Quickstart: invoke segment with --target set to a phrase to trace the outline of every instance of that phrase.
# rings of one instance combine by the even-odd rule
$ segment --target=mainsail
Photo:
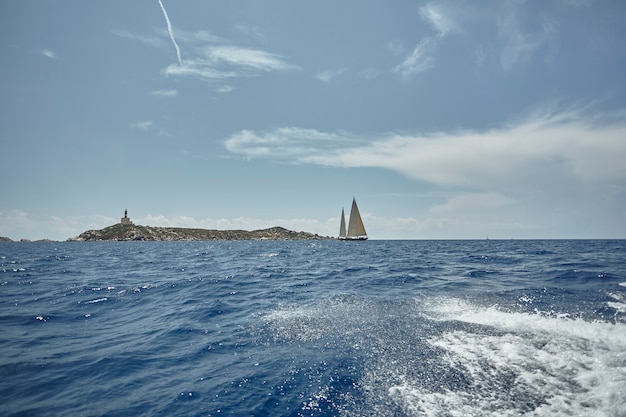
[[[347,234],[345,232],[345,223],[344,212],[342,208],[342,214],[339,239],[342,240],[365,240],[368,238],[361,218],[357,204],[355,198],[353,198]]]

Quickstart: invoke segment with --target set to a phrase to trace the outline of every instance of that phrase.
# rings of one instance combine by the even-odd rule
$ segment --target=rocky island
[[[218,230],[183,228],[157,227],[134,225],[127,225],[117,224],[98,230],[89,230],[73,238],[68,239],[68,241],[174,241],[229,240],[311,240],[332,239],[327,237],[302,231],[298,232],[279,227],[251,231],[241,230]]]
[[[120,223],[98,230],[88,230],[73,238],[68,239],[68,241],[181,241],[221,240],[319,240],[332,238],[302,231],[298,232],[289,230],[282,227],[274,227],[266,229],[250,231],[242,230],[218,230],[190,228],[157,227],[136,225],[129,219],[126,211]]]

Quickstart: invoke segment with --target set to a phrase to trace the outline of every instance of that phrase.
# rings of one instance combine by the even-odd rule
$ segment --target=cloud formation
[[[430,2],[418,8],[419,17],[433,29],[435,34],[421,38],[415,47],[393,71],[399,73],[405,78],[421,73],[436,66],[434,58],[438,50],[449,46],[448,38],[453,35],[461,35],[474,51],[475,61],[480,65],[485,61],[487,52],[492,53],[502,69],[508,71],[528,62],[541,51],[551,51],[546,47],[553,43],[560,29],[559,14],[546,12],[536,13],[523,1],[501,1],[501,2],[473,4],[462,2]],[[393,42],[389,44],[397,54],[399,50],[398,44]],[[496,38],[484,37],[483,33],[491,33],[496,32]],[[563,7],[578,7],[563,1]]]
[[[239,68],[243,70],[260,71],[275,71],[295,69],[299,67],[287,63],[280,55],[275,54],[260,50],[244,48],[231,45],[222,45],[218,46],[212,46],[204,48],[204,58],[208,64],[217,66],[221,65],[225,65]]]
[[[506,70],[512,69],[517,64],[525,62],[543,45],[548,41],[557,26],[556,22],[546,15],[535,17],[541,21],[540,29],[532,30],[528,29],[528,24],[523,20],[526,15],[522,10],[522,4],[518,4],[514,2],[505,2],[502,7],[502,11],[497,15],[496,23],[498,34],[498,38],[500,45],[500,60],[502,68]]]
[[[265,39],[265,35],[263,34],[259,28],[247,25],[241,24],[237,24],[234,28],[240,32],[252,37],[263,40]]]
[[[61,217],[59,216],[39,215],[21,210],[14,209],[7,211],[0,211],[0,228],[3,236],[9,237],[14,240],[25,239],[35,240],[42,239],[50,239],[62,241],[72,237],[76,236],[86,230],[102,228],[112,224],[118,220],[107,216],[98,215],[84,216],[69,216]]]
[[[153,125],[154,124],[153,121],[141,121],[133,123],[132,122],[131,127],[134,128],[143,130],[147,130],[150,129]]]
[[[474,211],[481,211],[508,206],[515,202],[512,198],[493,192],[479,192],[475,193],[464,193],[450,197],[444,204],[434,206],[429,210],[435,214],[444,214],[462,211],[466,213]]]
[[[232,136],[225,141],[225,147],[231,152],[248,157],[266,156],[279,159],[290,158],[297,162],[302,162],[304,158],[326,152],[336,151],[338,146],[345,145],[350,141],[346,136],[339,134],[320,132],[314,129],[307,129],[291,127],[284,127],[258,134],[249,130],[244,130]]]
[[[436,42],[434,39],[429,37],[424,39],[418,43],[410,55],[405,58],[404,61],[395,67],[393,71],[399,73],[406,78],[417,73],[423,72],[434,66],[434,62],[432,56],[432,52],[435,48]]]
[[[152,36],[147,36],[135,34],[124,30],[119,30],[117,29],[112,31],[113,34],[122,38],[133,40],[149,46],[156,47],[161,47],[165,44],[162,38],[156,35]]]
[[[190,216],[177,216],[169,217],[162,215],[156,215],[148,214],[147,216],[134,219],[138,224],[144,224],[161,227],[173,227],[196,228],[226,230],[255,230],[273,227],[278,224],[288,229],[293,230],[322,231],[322,233],[332,234],[336,228],[337,219],[329,219],[324,221],[314,219],[286,218],[263,219],[247,217],[225,218],[197,218]]]
[[[160,31],[158,36],[143,36],[120,30],[113,30],[114,34],[121,37],[138,41],[146,45],[162,48],[166,46],[163,38],[169,38],[176,50],[177,61],[162,69],[162,74],[166,76],[179,77],[189,77],[211,82],[222,82],[226,80],[233,79],[258,76],[264,73],[280,71],[300,70],[299,66],[289,63],[282,55],[259,49],[240,46],[207,30],[192,32],[177,29],[175,37],[169,16],[160,0],[159,3],[167,24],[167,31]],[[236,25],[236,30],[259,39],[263,39],[262,33],[256,28],[243,25]],[[223,86],[217,87],[219,92],[231,92],[235,87]],[[181,46],[185,49],[185,60],[182,59]]]
[[[55,52],[48,49],[44,49],[39,52],[42,54],[42,55],[48,58],[55,59],[57,58],[57,56]]]
[[[513,185],[521,190],[558,184],[580,185],[611,184],[626,186],[626,164],[622,163],[626,151],[626,124],[623,120],[613,123],[599,124],[597,118],[583,118],[576,110],[537,116],[517,124],[480,132],[474,131],[440,132],[428,134],[388,134],[366,137],[344,133],[326,133],[311,129],[281,128],[269,132],[257,133],[246,130],[233,135],[224,142],[229,151],[247,157],[261,157],[290,160],[296,162],[341,167],[367,167],[382,168],[397,172],[411,179],[448,187],[462,187],[478,190],[509,190]]]
[[[181,65],[171,65],[165,68],[163,72],[168,76],[190,76],[210,81],[224,80],[234,78],[256,76],[264,72],[283,71],[299,69],[299,67],[289,64],[279,55],[256,49],[244,48],[232,45],[210,45],[200,49],[196,57],[188,59]]]
[[[329,69],[317,73],[316,76],[317,79],[325,83],[329,83],[330,82],[335,78],[339,76],[344,73],[344,69]]]
[[[229,93],[235,90],[235,88],[231,85],[223,85],[219,87],[218,87],[216,91],[220,93]]]
[[[444,12],[442,6],[434,3],[428,3],[428,4],[419,8],[419,13],[422,19],[430,23],[438,33],[438,37],[444,37],[449,33],[457,30],[456,25],[450,16]]]
[[[153,95],[161,97],[173,97],[177,96],[178,92],[177,90],[157,90],[152,92]]]
[[[401,74],[404,78],[408,78],[413,75],[426,71],[434,66],[434,54],[440,40],[450,33],[458,30],[451,17],[445,12],[441,5],[430,2],[426,5],[419,8],[419,14],[421,18],[432,26],[438,34],[435,36],[429,36],[419,41],[411,53],[398,65],[394,67],[393,71]]]

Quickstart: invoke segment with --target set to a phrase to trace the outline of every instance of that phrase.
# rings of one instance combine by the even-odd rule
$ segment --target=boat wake
[[[484,307],[454,298],[423,299],[394,306],[337,298],[302,308],[283,308],[264,317],[276,340],[304,348],[315,346],[324,351],[330,368],[343,370],[343,374],[331,373],[318,392],[302,404],[304,410],[320,410],[330,406],[344,416],[517,416],[626,415],[623,404],[626,387],[626,325],[622,323],[592,322],[564,317],[502,311],[495,307]],[[340,392],[335,384],[341,379],[355,382]]]

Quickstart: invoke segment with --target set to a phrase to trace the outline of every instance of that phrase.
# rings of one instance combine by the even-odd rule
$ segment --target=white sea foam
[[[482,308],[458,299],[445,299],[432,304],[433,318],[446,321],[453,320],[487,327],[488,331],[456,329],[432,338],[428,343],[444,352],[443,358],[452,366],[465,371],[472,382],[467,390],[436,392],[413,380],[391,387],[389,395],[414,415],[437,415],[441,413],[454,416],[479,415],[502,415],[555,416],[575,415],[626,416],[624,407],[626,388],[626,326],[622,323],[588,322],[581,319],[572,320],[537,314],[503,312],[494,307]],[[528,404],[511,403],[511,398],[525,398],[531,399]],[[505,387],[501,381],[508,381]]]
[[[83,304],[93,304],[106,301],[109,299],[107,297],[103,297],[103,298],[96,299],[88,301],[83,302]]]
[[[287,341],[297,341],[301,342],[317,340],[320,339],[329,332],[331,325],[326,315],[322,314],[319,308],[315,307],[299,307],[295,308],[278,309],[272,312],[265,317],[265,321],[270,327],[275,336],[279,339]]]
[[[626,304],[618,302],[607,302],[607,305],[615,310],[620,313],[626,313]]]
[[[626,396],[626,323],[591,322],[556,314],[532,314],[503,311],[494,306],[483,307],[460,299],[438,298],[424,303],[423,299],[413,307],[402,305],[397,312],[373,303],[338,299],[321,301],[312,305],[280,308],[265,316],[264,320],[275,337],[284,341],[303,343],[319,343],[320,339],[346,350],[363,352],[362,372],[359,383],[364,398],[347,408],[346,415],[386,416],[400,411],[407,416],[562,416],[580,415],[591,416],[626,416],[623,406]],[[320,394],[329,387],[321,386]]]
[[[611,301],[607,302],[607,305],[611,308],[615,309],[617,313],[626,313],[626,296],[624,293],[618,292],[613,292],[608,294],[609,296],[615,300],[616,301]]]

